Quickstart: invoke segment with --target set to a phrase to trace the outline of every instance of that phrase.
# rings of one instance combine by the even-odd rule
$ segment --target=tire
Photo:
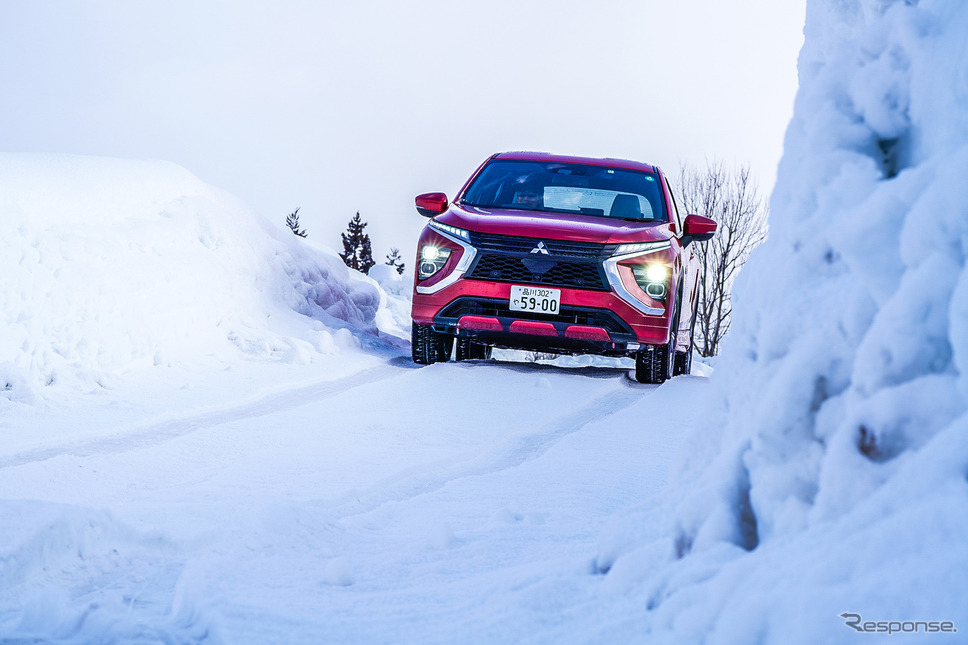
[[[678,356],[676,349],[680,309],[677,295],[668,343],[661,345],[650,346],[635,353],[635,380],[642,383],[655,384],[660,384],[677,374]],[[691,357],[691,351],[684,356]]]
[[[676,352],[673,374],[674,376],[683,375],[688,375],[691,373],[692,353],[692,348],[686,352]]]
[[[454,343],[454,337],[449,335],[432,332],[436,338],[437,358],[437,362],[447,362],[450,360]]]
[[[445,362],[449,360],[453,342],[453,337],[435,332],[431,325],[419,325],[412,322],[411,346],[413,363],[426,365],[438,362]]]
[[[672,377],[674,373],[675,351],[675,335],[671,334],[670,342],[665,345],[650,346],[637,352],[635,358],[635,380],[642,383],[655,384],[660,384]]]
[[[491,356],[491,346],[478,342],[468,338],[457,338],[456,343],[455,359],[458,361],[469,360],[478,360],[489,359]]]

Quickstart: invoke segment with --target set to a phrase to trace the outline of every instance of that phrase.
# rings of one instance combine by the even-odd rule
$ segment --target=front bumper
[[[587,353],[611,355],[622,355],[632,352],[642,345],[657,345],[669,342],[669,311],[663,310],[661,315],[644,315],[611,292],[561,288],[561,311],[557,314],[510,311],[509,306],[511,284],[478,280],[461,279],[432,294],[413,293],[412,318],[416,323],[433,325],[436,331],[454,335],[472,337],[492,345],[513,348],[556,351],[562,353]]]

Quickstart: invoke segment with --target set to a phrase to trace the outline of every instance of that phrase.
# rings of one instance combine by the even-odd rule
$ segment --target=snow
[[[968,11],[962,2],[816,2],[808,4],[805,44],[799,61],[800,89],[772,199],[770,240],[754,253],[736,288],[732,334],[710,382],[720,402],[709,401],[711,416],[694,437],[695,453],[684,459],[682,487],[694,487],[677,510],[679,541],[689,546],[678,569],[690,570],[689,559],[715,562],[716,573],[700,586],[707,599],[697,631],[711,642],[834,642],[855,636],[836,617],[844,611],[858,612],[871,620],[950,620],[959,626],[968,623],[964,587],[951,574],[968,565],[968,549],[961,537],[968,512],[964,328],[965,240],[968,233],[964,176],[968,169],[966,68]],[[680,587],[671,593],[672,615],[689,602],[689,591]],[[741,547],[723,560],[724,543]]]
[[[348,338],[336,331],[372,327],[379,303],[379,290],[362,276],[353,277],[335,255],[321,248],[288,240],[231,196],[207,186],[174,164],[148,161],[139,162],[60,155],[4,155],[0,158],[0,272],[0,314],[5,332],[0,342],[0,370],[7,384],[0,397],[29,400],[42,387],[72,380],[102,386],[110,374],[138,367],[224,359],[228,355],[269,356],[288,362],[307,362],[316,354],[331,354]],[[318,324],[305,326],[296,313],[312,316]]]
[[[968,206],[968,6],[956,0],[815,0],[808,5],[798,98],[772,200],[770,239],[756,251],[736,284],[733,327],[722,356],[656,388],[628,380],[629,361],[497,353],[494,360],[414,366],[409,359],[407,297],[413,277],[379,264],[368,277],[347,269],[332,250],[280,228],[172,163],[53,155],[0,155],[0,642],[249,642],[826,643],[861,639],[840,615],[850,611],[870,621],[950,621],[967,630],[968,404]],[[957,641],[957,634],[894,634],[898,642]]]

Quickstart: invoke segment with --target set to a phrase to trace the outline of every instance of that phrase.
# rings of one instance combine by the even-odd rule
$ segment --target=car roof
[[[559,163],[574,163],[655,173],[658,169],[652,165],[635,161],[610,158],[597,158],[551,154],[543,152],[514,151],[499,153],[492,157],[496,159],[536,161]]]

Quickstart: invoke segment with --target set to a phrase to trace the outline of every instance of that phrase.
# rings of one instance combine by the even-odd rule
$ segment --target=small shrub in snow
[[[307,231],[304,229],[300,229],[299,216],[298,214],[300,209],[298,207],[294,212],[288,215],[286,223],[288,228],[296,235],[300,237],[307,237]]]
[[[395,268],[398,274],[403,274],[405,270],[405,264],[402,259],[399,249],[392,247],[390,252],[387,256],[387,260],[386,264]]]

